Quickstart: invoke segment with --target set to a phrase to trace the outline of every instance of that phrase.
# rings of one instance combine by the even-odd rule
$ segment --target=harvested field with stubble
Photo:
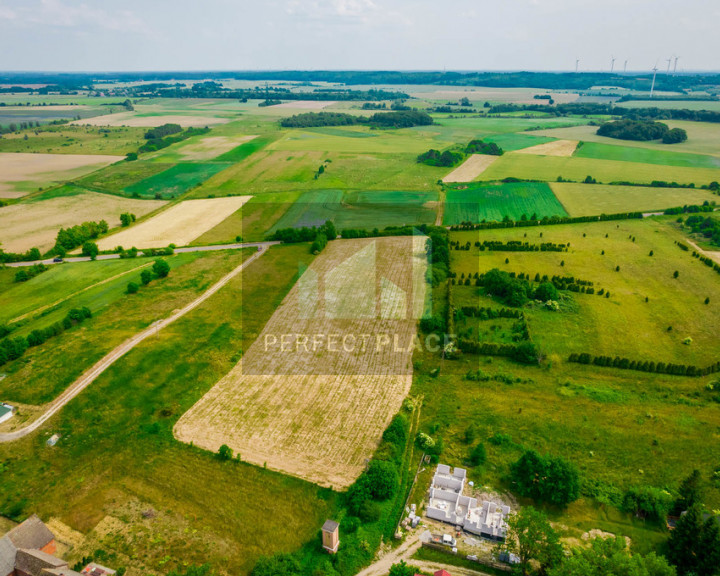
[[[424,236],[335,241],[313,262],[292,289],[240,362],[179,420],[173,431],[178,439],[215,452],[224,443],[240,454],[243,460],[338,489],[348,487],[363,470],[366,459],[370,458],[392,416],[398,411],[412,383],[412,354],[415,346],[416,324],[424,309],[426,261]]]
[[[238,196],[213,199],[187,200],[173,206],[150,219],[98,240],[99,250],[109,250],[118,246],[144,248],[159,248],[174,244],[178,246],[185,246],[224,220],[249,200],[252,196]]]
[[[23,196],[25,191],[16,189],[17,185],[26,184],[25,189],[32,183],[35,187],[66,181],[124,159],[123,156],[103,155],[55,154],[17,153],[0,153],[0,198],[13,198]]]
[[[222,118],[211,116],[179,115],[138,115],[133,112],[121,112],[91,118],[78,120],[70,123],[75,125],[106,126],[151,127],[155,127],[170,123],[178,124],[185,128],[190,127],[203,127],[215,124],[221,124],[229,122],[230,118]]]
[[[550,156],[567,157],[572,156],[577,148],[579,142],[576,140],[554,140],[556,141],[549,142],[518,150],[514,153],[523,154],[530,154],[546,156]]]
[[[498,156],[477,154],[473,154],[462,164],[442,179],[442,181],[447,183],[458,182],[469,182],[475,179],[481,174],[494,162],[499,158]]]
[[[275,109],[288,109],[317,110],[321,110],[337,103],[334,101],[308,100],[293,100],[269,107]]]
[[[68,227],[91,221],[107,220],[111,227],[120,225],[119,217],[121,213],[128,212],[140,217],[162,207],[167,202],[156,200],[137,200],[93,192],[82,191],[76,194],[55,197],[37,201],[27,201],[0,208],[0,243],[6,252],[24,252],[35,246],[43,252],[53,247],[58,232],[61,227]]]

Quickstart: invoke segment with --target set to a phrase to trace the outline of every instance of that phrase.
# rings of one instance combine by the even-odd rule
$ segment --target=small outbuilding
[[[322,527],[322,540],[323,548],[332,554],[336,553],[339,547],[339,524],[332,520],[326,520]]]

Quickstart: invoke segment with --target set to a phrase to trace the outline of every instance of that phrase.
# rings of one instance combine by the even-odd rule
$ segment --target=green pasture
[[[720,101],[716,100],[712,101],[690,100],[636,100],[624,102],[618,102],[617,105],[626,108],[647,108],[699,110],[720,111]]]
[[[653,150],[676,152],[683,152],[708,155],[720,155],[720,131],[717,123],[694,122],[690,121],[662,120],[671,128],[682,128],[687,132],[688,138],[686,142],[670,145],[657,141],[644,142],[619,140],[597,135],[597,126],[578,126],[567,128],[542,130],[533,134],[563,139],[579,140],[586,142],[594,142],[620,146],[642,148]]]
[[[87,306],[86,299],[89,292],[82,292],[92,286],[147,263],[151,264],[153,260],[144,258],[108,260],[103,261],[71,263],[50,266],[47,271],[25,282],[15,283],[14,278],[19,268],[7,268],[0,271],[2,286],[2,307],[0,307],[0,324],[5,324],[18,317],[26,315],[31,318],[37,315],[32,313],[41,309],[47,314],[46,307],[60,301],[69,301],[74,294],[83,293],[77,306]],[[168,261],[175,266],[187,260],[186,255],[178,255]],[[123,289],[130,279],[123,275],[124,283],[119,279]],[[117,296],[113,295],[106,303],[113,301]],[[109,282],[105,287],[110,288]]]
[[[382,229],[388,226],[394,226],[428,223],[435,223],[435,207],[427,203],[438,201],[437,192],[367,191],[318,190],[304,193],[285,213],[271,230],[293,227],[318,226],[331,219],[339,230],[346,228]]]
[[[259,556],[295,550],[316,539],[324,519],[336,517],[336,495],[309,483],[240,462],[222,462],[212,453],[175,441],[171,429],[180,416],[232,368],[263,327],[296,279],[299,262],[310,258],[306,245],[275,247],[212,298],[117,361],[40,432],[11,445],[0,445],[0,460],[6,463],[0,479],[0,508],[7,513],[57,517],[72,528],[87,533],[108,514],[128,523],[128,530],[114,530],[102,540],[102,549],[117,556],[117,566],[128,565],[155,573],[185,569],[186,564],[209,564],[230,574],[247,575]],[[147,321],[166,314],[227,271],[244,256],[237,253],[205,256],[140,291],[131,307],[120,304],[104,314],[120,324],[132,309],[143,310]],[[88,329],[70,331],[81,346],[40,350],[49,361],[70,353],[70,358],[88,363],[107,338],[92,319]],[[140,510],[156,510],[151,530],[135,529],[142,524]],[[49,432],[62,433],[62,440],[51,451],[44,445]],[[93,550],[76,549],[72,561]],[[243,537],[249,525],[254,526],[252,538]],[[32,363],[38,363],[38,354],[33,353]],[[168,546],[175,551],[169,558]]]
[[[174,165],[139,160],[131,162],[122,162],[114,164],[75,181],[76,184],[94,191],[130,195],[125,193],[125,189],[172,168]]]
[[[0,139],[0,152],[21,152],[71,154],[90,154],[119,155],[123,156],[129,152],[134,151],[144,142],[143,135],[146,129],[125,127],[109,128],[88,126],[63,125],[59,126],[43,126],[36,135],[35,129],[24,130],[19,133],[5,134]]]
[[[720,198],[707,190],[683,188],[666,188],[604,185],[600,184],[564,183],[553,182],[549,184],[555,195],[570,216],[582,216],[640,211],[647,212],[653,212],[662,211],[668,208],[693,204],[700,205],[706,201],[711,202],[720,202]]]
[[[693,154],[673,151],[671,147],[666,150],[647,149],[629,146],[615,145],[592,142],[587,142],[577,149],[574,156],[584,158],[589,158],[607,160],[612,160],[669,166],[720,169],[720,157]]]
[[[165,317],[182,303],[189,301],[210,285],[211,280],[230,270],[253,251],[242,252],[219,252],[204,257],[201,253],[186,253],[165,257],[173,270],[168,278],[154,281],[135,295],[124,294],[129,281],[140,283],[140,270],[82,292],[82,288],[96,283],[84,283],[78,277],[86,264],[67,263],[60,268],[80,266],[79,270],[61,273],[70,279],[70,288],[65,288],[53,283],[50,276],[50,287],[43,298],[34,295],[32,281],[42,285],[43,274],[15,289],[15,296],[20,297],[23,305],[11,308],[20,310],[19,314],[8,314],[8,318],[33,310],[37,310],[16,334],[25,334],[36,328],[43,328],[63,318],[70,308],[86,306],[95,314],[93,318],[35,348],[29,349],[21,359],[2,367],[8,376],[0,382],[0,396],[28,404],[42,404],[52,399],[112,348],[158,319]],[[153,263],[154,259],[137,258],[128,261],[128,268],[147,262]],[[99,272],[87,268],[90,277],[94,280]],[[72,296],[59,304],[55,302],[68,296]],[[48,309],[38,310],[48,304]]]
[[[519,220],[524,216],[529,218],[534,214],[539,218],[546,216],[567,216],[565,210],[546,183],[523,183],[494,184],[478,183],[470,183],[466,185],[456,185],[447,189],[443,224],[454,225],[464,222],[500,221],[504,219]]]
[[[720,169],[682,167],[577,157],[557,157],[510,153],[502,156],[487,169],[480,177],[485,181],[501,180],[508,177],[549,181],[555,181],[560,177],[575,181],[582,181],[589,175],[602,183],[622,181],[638,183],[650,183],[657,180],[687,184],[705,185],[720,179]]]
[[[443,176],[443,169],[416,163],[416,154],[397,153],[391,154],[365,154],[311,151],[295,151],[273,150],[271,145],[232,166],[204,182],[202,186],[190,193],[190,197],[224,196],[241,192],[245,194],[259,194],[335,188],[346,188],[380,190],[409,190],[428,191],[436,189],[436,182]],[[320,165],[324,165],[324,172],[316,180],[315,175]]]
[[[474,247],[468,251],[452,251],[453,269],[459,273],[483,272],[495,267],[517,273],[570,276],[593,282],[596,292],[601,288],[611,293],[610,297],[563,292],[566,305],[560,313],[539,310],[530,311],[530,328],[534,338],[545,354],[554,354],[563,360],[572,352],[588,352],[598,355],[618,356],[649,361],[704,366],[714,362],[720,357],[720,342],[717,337],[717,326],[720,319],[720,283],[717,273],[674,245],[675,240],[683,240],[684,236],[671,217],[649,219],[452,233],[453,238],[461,241],[516,240],[538,244],[542,242],[570,243],[569,252],[506,252],[480,251]],[[683,343],[689,336],[691,344]],[[677,269],[678,279],[672,276]]]
[[[225,163],[209,163],[180,163],[162,172],[158,173],[125,188],[125,192],[131,195],[150,197],[160,193],[163,197],[180,195],[197,186],[212,176],[226,169],[229,165]]]

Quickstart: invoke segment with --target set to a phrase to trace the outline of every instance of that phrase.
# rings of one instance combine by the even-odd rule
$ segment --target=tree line
[[[92,317],[91,311],[85,307],[71,309],[62,320],[42,329],[35,329],[26,337],[7,337],[0,341],[0,366],[10,361],[18,359],[25,353],[28,348],[40,345],[49,339],[56,336],[78,324],[82,323],[84,320]],[[6,333],[13,327],[8,327],[2,331]]]
[[[416,110],[398,110],[394,111],[376,113],[369,117],[352,115],[344,113],[324,112],[311,112],[294,115],[280,121],[281,127],[294,128],[333,126],[342,126],[362,124],[375,128],[405,128],[433,124],[433,118],[424,111]]]
[[[568,361],[581,364],[592,364],[597,366],[664,374],[697,377],[708,375],[720,371],[720,361],[716,362],[704,367],[700,367],[689,365],[639,360],[633,360],[626,358],[617,356],[613,357],[600,355],[594,355],[587,353],[573,353],[568,356]]]

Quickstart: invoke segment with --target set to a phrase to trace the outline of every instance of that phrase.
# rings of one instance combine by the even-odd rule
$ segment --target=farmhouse
[[[16,408],[8,404],[0,403],[0,424],[10,419],[14,415]]]
[[[495,540],[504,540],[507,527],[505,520],[510,511],[509,506],[499,506],[493,502],[483,501],[480,507],[476,498],[462,495],[466,480],[466,470],[458,467],[451,469],[448,465],[439,464],[431,485],[429,495],[429,501],[426,513],[429,518],[455,525],[471,533]]]
[[[0,576],[80,576],[79,572],[69,569],[67,562],[54,556],[56,549],[55,536],[37,516],[33,515],[24,522],[14,528],[0,539]]]

